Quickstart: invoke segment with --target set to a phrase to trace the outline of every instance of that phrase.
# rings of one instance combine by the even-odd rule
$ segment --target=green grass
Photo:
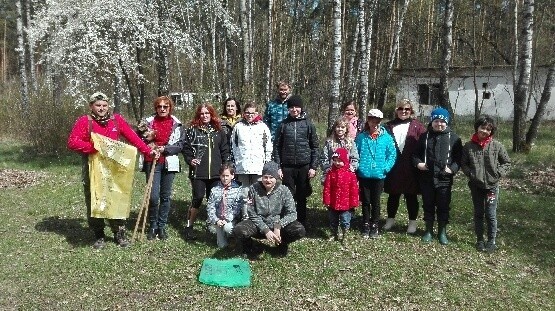
[[[45,177],[36,185],[28,188],[9,188],[0,190],[0,236],[0,310],[150,309],[245,310],[428,310],[446,309],[451,310],[553,310],[555,306],[555,244],[553,228],[555,221],[554,193],[529,194],[515,188],[502,189],[498,211],[499,231],[499,250],[493,254],[480,253],[474,250],[474,239],[471,201],[465,178],[459,173],[454,186],[451,222],[449,229],[450,245],[442,246],[435,242],[428,245],[420,243],[423,224],[420,220],[418,236],[406,236],[406,210],[401,205],[395,230],[384,234],[377,240],[362,240],[358,232],[353,231],[344,249],[337,242],[327,242],[327,215],[320,203],[321,189],[317,178],[314,183],[315,190],[310,200],[308,237],[292,245],[290,257],[278,259],[265,252],[260,261],[251,263],[253,278],[251,288],[229,289],[206,286],[197,281],[202,259],[209,257],[226,257],[226,253],[217,249],[214,237],[207,235],[197,226],[201,239],[194,243],[185,242],[182,237],[185,214],[190,198],[189,184],[185,174],[179,174],[175,181],[169,231],[170,239],[165,242],[137,242],[129,248],[121,249],[110,243],[101,251],[92,250],[93,237],[87,227],[80,178],[79,156],[73,154],[57,157],[33,156],[26,147],[13,142],[0,140],[0,169],[18,169],[42,173]],[[524,172],[534,168],[542,168],[553,159],[554,126],[545,127],[534,151],[528,155],[511,155],[516,163],[515,171]],[[127,227],[132,231],[145,182],[144,174],[136,173],[131,219]],[[461,136],[466,142],[472,129],[461,128]],[[499,133],[501,140],[510,148],[505,136],[508,131]],[[385,217],[385,194],[382,201],[382,217]],[[513,178],[523,178],[523,174],[511,174]]]

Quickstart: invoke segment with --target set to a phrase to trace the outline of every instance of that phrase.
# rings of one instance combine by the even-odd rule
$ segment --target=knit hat
[[[301,111],[303,108],[303,104],[302,99],[301,97],[297,95],[292,95],[287,101],[287,108],[297,107],[301,108]]]
[[[450,117],[448,110],[444,109],[446,108],[438,107],[431,112],[431,121],[438,119],[444,120],[447,123],[449,123]]]
[[[271,161],[266,163],[265,163],[263,167],[262,173],[263,177],[265,175],[270,175],[273,177],[277,179],[280,179],[280,177],[278,173],[279,167],[279,165],[275,162]]]
[[[347,149],[343,148],[337,148],[333,154],[332,156],[332,160],[334,158],[338,158],[346,165],[348,165],[350,163]]]
[[[108,101],[109,98],[103,93],[101,92],[96,92],[89,96],[89,102],[92,103],[98,100],[107,101]]]
[[[374,117],[378,118],[383,119],[383,112],[378,109],[370,109],[368,113],[367,117]]]

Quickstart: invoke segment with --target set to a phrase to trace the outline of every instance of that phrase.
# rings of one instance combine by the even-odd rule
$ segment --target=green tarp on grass
[[[199,277],[200,282],[208,285],[226,287],[247,287],[251,285],[251,272],[249,263],[245,260],[236,258],[232,259],[219,260],[217,259],[208,258],[203,261]]]

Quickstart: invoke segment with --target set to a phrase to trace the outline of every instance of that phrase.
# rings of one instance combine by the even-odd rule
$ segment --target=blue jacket
[[[279,97],[273,100],[269,101],[267,105],[264,113],[263,120],[270,130],[271,135],[273,140],[275,137],[276,131],[282,121],[288,117],[287,99],[282,102]]]
[[[361,178],[376,179],[384,179],[395,163],[397,155],[394,141],[391,135],[387,132],[383,126],[380,126],[379,133],[377,139],[372,139],[368,132],[364,131],[358,134],[355,141],[359,154],[359,166],[357,172],[357,176]]]

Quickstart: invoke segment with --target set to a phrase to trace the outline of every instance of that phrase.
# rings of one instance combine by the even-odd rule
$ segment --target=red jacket
[[[67,145],[69,149],[85,154],[91,154],[96,152],[96,151],[90,137],[90,131],[91,131],[112,139],[117,140],[120,134],[132,145],[136,147],[142,153],[146,155],[150,154],[151,149],[144,143],[132,129],[121,115],[115,113],[112,118],[107,122],[106,126],[102,126],[92,119],[92,129],[89,129],[89,117],[86,115],[79,117],[75,123],[72,130],[69,135]]]
[[[342,148],[338,148],[334,154],[334,158],[337,153],[345,165],[339,169],[333,164],[330,171],[326,176],[324,183],[323,194],[323,204],[334,210],[343,211],[358,207],[359,203],[359,191],[357,179],[355,173],[349,170],[349,162],[346,149]]]

